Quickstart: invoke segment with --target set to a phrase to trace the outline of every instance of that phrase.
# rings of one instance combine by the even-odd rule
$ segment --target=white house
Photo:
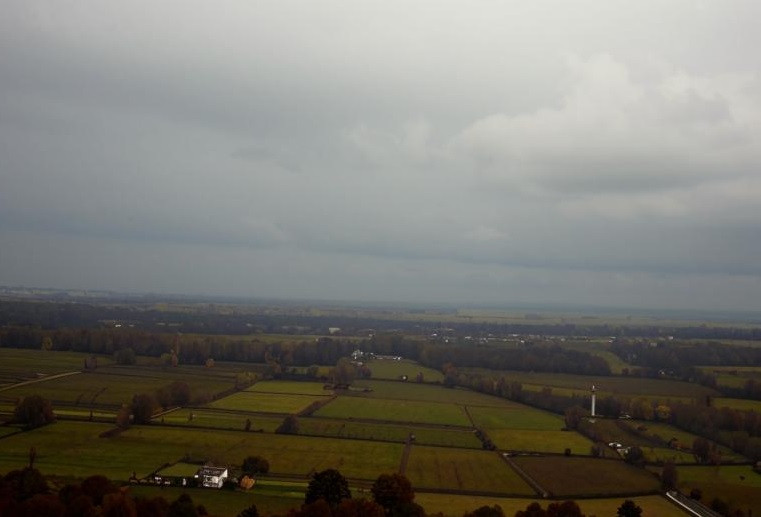
[[[207,488],[221,488],[228,477],[228,469],[221,467],[205,466],[198,470],[196,476],[199,480],[200,485]]]

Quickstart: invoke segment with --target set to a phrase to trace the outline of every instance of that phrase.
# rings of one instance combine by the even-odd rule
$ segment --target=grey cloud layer
[[[538,2],[506,6],[498,2],[229,2],[222,9],[203,2],[9,3],[0,25],[0,232],[15,251],[0,255],[0,282],[252,295],[485,302],[570,302],[761,309],[753,290],[760,276],[761,87],[754,16],[761,14],[755,2]],[[107,262],[86,268],[80,254],[109,256]],[[58,260],[46,256],[55,241]],[[695,301],[698,291],[715,297]],[[183,260],[169,258],[181,248]]]

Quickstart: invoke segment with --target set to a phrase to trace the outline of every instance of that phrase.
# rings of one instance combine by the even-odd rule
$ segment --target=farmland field
[[[60,422],[34,430],[3,438],[0,442],[0,472],[4,473],[10,470],[21,468],[28,463],[28,455],[30,447],[34,446],[37,451],[36,467],[46,474],[53,473],[60,476],[71,476],[83,478],[96,473],[103,474],[117,480],[126,480],[134,469],[145,475],[160,465],[161,451],[157,450],[140,458],[138,452],[124,448],[118,450],[109,439],[98,438],[101,433],[114,427],[108,424],[77,422]]]
[[[608,363],[612,373],[619,374],[626,368],[632,369],[632,365],[627,363],[614,353],[609,350],[608,339],[603,340],[581,341],[567,340],[562,344],[564,348],[586,352],[602,358]]]
[[[596,376],[548,373],[539,373],[516,371],[500,371],[499,374],[504,376],[508,381],[517,381],[524,384],[568,389],[581,393],[588,393],[590,388],[593,384],[598,386],[598,395],[607,393],[620,395],[637,396],[657,396],[663,398],[676,398],[683,397],[692,398],[718,395],[716,391],[702,386],[677,380],[630,377]],[[497,373],[487,370],[476,370],[474,371]]]
[[[739,410],[750,410],[758,412],[761,412],[761,401],[755,400],[715,397],[717,398],[712,399],[712,405],[716,407],[726,407]]]
[[[190,477],[196,474],[200,467],[199,465],[179,462],[168,467],[161,469],[158,473],[163,476],[180,477]]]
[[[191,397],[203,396],[207,397],[233,386],[233,378],[205,375],[199,375],[198,369],[191,367],[179,367],[166,373],[157,368],[129,368],[111,367],[92,372],[87,372],[11,388],[0,392],[0,399],[11,400],[33,394],[38,394],[54,402],[69,405],[79,405],[88,407],[92,404],[116,406],[130,402],[136,393],[153,392],[179,379],[184,379],[191,386]]]
[[[496,453],[488,451],[468,451],[435,447],[413,446],[408,465],[405,473],[415,487],[443,488],[506,493],[518,495],[533,495],[534,491]]]
[[[398,467],[402,450],[401,444],[271,434],[156,427],[133,428],[118,437],[117,442],[145,444],[171,450],[175,457],[170,461],[176,461],[186,453],[195,458],[199,457],[210,459],[216,462],[238,464],[248,455],[263,455],[269,460],[271,473],[307,476],[312,472],[330,468],[337,468],[348,477],[374,480],[378,472],[395,471]]]
[[[660,487],[659,480],[648,471],[631,466],[622,461],[576,457],[517,457],[513,460],[544,488],[554,495],[560,497],[587,496],[612,496],[618,494],[658,491]]]
[[[42,378],[44,376],[66,372],[81,370],[85,359],[91,355],[83,353],[19,349],[0,348],[0,387],[9,385],[26,380]],[[110,357],[98,356],[98,364],[105,365],[114,362]]]
[[[476,426],[488,429],[523,429],[546,430],[559,430],[565,426],[563,418],[558,415],[526,406],[519,407],[514,409],[509,409],[482,407],[468,407],[469,412]]]
[[[415,434],[415,443],[425,445],[435,445],[451,447],[473,448],[480,449],[482,444],[472,431],[429,428],[419,425],[400,425],[344,421],[332,419],[312,418],[301,418],[299,434],[358,439],[364,439],[386,441],[405,442],[410,433]]]
[[[720,374],[716,376],[716,380],[718,385],[727,387],[736,388],[742,388],[750,378],[733,375],[725,374]]]
[[[297,413],[314,402],[326,400],[327,396],[323,395],[319,396],[312,395],[290,394],[276,394],[246,391],[236,393],[210,403],[208,407],[212,408],[239,411],[274,413],[284,414],[293,413]]]
[[[755,513],[761,506],[761,475],[757,474],[748,466],[723,466],[719,467],[707,466],[678,467],[680,489],[689,493],[690,489],[697,488],[703,492],[702,501],[710,501],[717,496],[732,505],[744,510],[753,509]]]
[[[598,419],[593,423],[588,423],[585,421],[579,426],[584,428],[586,434],[593,436],[598,440],[605,443],[615,442],[619,442],[626,446],[638,446],[643,447],[647,446],[651,447],[657,445],[651,440],[638,434],[631,428],[627,425],[623,424],[621,420],[605,419]]]
[[[502,450],[525,451],[556,453],[562,453],[569,447],[574,455],[589,455],[593,442],[578,433],[571,431],[555,431],[512,429],[491,429],[486,432],[497,447]]]
[[[251,420],[251,430],[255,431],[260,429],[266,432],[274,432],[284,419],[279,416],[269,416],[253,415],[243,412],[197,408],[192,409],[179,409],[153,419],[167,424],[194,427],[210,427],[222,429],[244,430],[247,420]],[[190,413],[194,414],[191,421]]]
[[[89,418],[91,414],[93,418],[102,421],[107,421],[110,423],[115,421],[117,411],[92,410],[91,412],[88,408],[64,407],[60,406],[55,408],[54,412],[57,417],[70,417]]]
[[[360,392],[355,395],[370,398],[393,399],[412,401],[421,401],[440,402],[445,401],[452,404],[460,404],[478,406],[491,406],[505,408],[525,406],[494,396],[459,388],[449,389],[436,385],[419,384],[412,382],[397,382],[364,380],[353,383],[358,387],[364,387],[373,390],[366,393]]]
[[[0,438],[16,433],[20,431],[20,428],[16,427],[8,426],[0,426]]]
[[[250,392],[276,393],[281,394],[309,395],[316,396],[333,395],[333,390],[324,390],[323,383],[315,382],[287,381],[271,380],[266,381],[260,381],[246,389],[245,391]]]
[[[374,378],[355,381],[349,390],[325,390],[321,381],[264,380],[248,385],[265,371],[265,365],[218,362],[214,368],[184,365],[174,368],[161,368],[158,358],[139,358],[137,366],[117,366],[104,357],[97,370],[0,390],[0,411],[11,412],[17,397],[37,393],[52,400],[55,412],[62,417],[86,418],[93,406],[93,417],[109,423],[64,420],[32,431],[17,433],[17,427],[0,427],[0,474],[27,464],[30,446],[37,449],[36,465],[46,474],[82,478],[98,472],[116,480],[126,480],[134,471],[140,478],[165,465],[186,459],[163,472],[188,474],[201,461],[238,466],[246,455],[262,455],[270,462],[272,478],[262,480],[251,492],[222,497],[220,492],[198,491],[198,502],[225,515],[235,515],[251,500],[274,512],[299,505],[309,475],[324,468],[337,468],[356,485],[358,496],[381,473],[398,472],[407,436],[415,435],[405,473],[419,491],[417,500],[429,510],[458,516],[483,504],[503,504],[509,515],[526,506],[536,494],[496,452],[484,451],[472,428],[479,426],[500,449],[559,454],[570,448],[572,456],[516,457],[512,459],[558,497],[601,496],[658,490],[658,480],[645,470],[635,469],[621,461],[589,459],[591,441],[577,432],[561,431],[565,424],[563,416],[463,388],[448,389],[440,385],[441,374],[410,361],[369,361]],[[670,380],[515,372],[504,372],[506,379],[520,381],[527,390],[551,386],[554,394],[587,394],[592,382],[599,383],[601,396],[608,393],[659,400],[680,398],[686,401],[714,392],[703,387]],[[661,423],[599,419],[593,424],[581,422],[601,440],[640,446],[651,463],[671,459],[683,464],[694,461],[690,452],[666,448],[658,443],[675,438],[688,448],[696,436]],[[199,407],[183,407],[155,417],[152,425],[134,426],[111,438],[98,437],[113,426],[116,408],[137,393],[151,393],[177,380],[188,382]],[[761,477],[745,466],[696,468],[679,466],[681,488],[700,487],[706,495],[729,496],[761,506]],[[0,349],[0,382],[35,377],[38,373],[78,371],[87,354]],[[296,413],[317,401],[329,402],[311,416],[300,417],[297,435],[274,434],[286,414]],[[580,501],[586,513],[613,514],[623,498]],[[674,509],[661,497],[636,497],[648,515],[670,515]],[[761,402],[716,397],[713,403],[761,410]],[[496,494],[494,498],[426,493],[437,489]],[[232,389],[238,378],[248,388],[204,405],[214,395]],[[725,448],[721,448],[723,462],[743,459]],[[611,354],[597,343],[589,344],[597,353]],[[277,480],[277,475],[296,476],[296,482]],[[408,382],[389,381],[403,374],[411,377]],[[424,383],[413,381],[418,371],[423,371]],[[755,373],[738,368],[737,378]],[[134,487],[136,491],[150,492],[154,488]],[[243,431],[249,419],[251,432]],[[636,426],[646,427],[638,436]],[[507,499],[509,493],[522,498]]]
[[[418,373],[422,373],[424,382],[439,382],[443,381],[443,375],[440,371],[425,367],[413,361],[405,360],[398,361],[378,359],[374,359],[365,363],[371,371],[373,379],[398,379],[403,375],[407,375],[410,381],[414,381]]]
[[[368,399],[356,397],[339,397],[317,411],[313,416],[347,419],[371,419],[384,421],[407,422],[449,425],[469,427],[470,423],[462,407],[452,404],[432,402],[374,399]]]
[[[642,450],[645,456],[646,461],[656,463],[664,463],[668,461],[671,461],[678,464],[692,463],[696,462],[694,455],[688,451],[681,451],[664,447],[641,447]]]
[[[645,427],[643,434],[654,437],[665,442],[667,442],[675,437],[682,448],[691,449],[693,442],[697,437],[697,435],[692,434],[667,424],[658,422],[630,421],[626,425]],[[727,447],[718,445],[718,449],[722,456],[722,461],[746,461],[748,460]],[[687,454],[691,455],[690,451],[688,450]]]
[[[86,477],[96,472],[117,480],[126,480],[134,470],[141,478],[166,463],[173,463],[186,456],[217,462],[239,464],[246,455],[263,455],[269,459],[272,473],[296,474],[306,478],[311,472],[337,467],[347,477],[374,479],[379,473],[397,471],[403,446],[399,444],[338,439],[152,426],[134,427],[113,438],[98,438],[101,432],[114,428],[106,424],[79,422],[60,422],[34,430],[2,438],[0,450],[0,473],[21,467],[27,463],[29,448],[34,445],[37,449],[37,464],[40,470],[62,476]]]

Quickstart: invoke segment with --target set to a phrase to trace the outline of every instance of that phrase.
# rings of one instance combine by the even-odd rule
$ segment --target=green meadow
[[[413,446],[405,474],[416,488],[440,488],[511,494],[516,495],[533,495],[534,491],[530,487],[514,470],[509,467],[497,453],[488,451],[469,451],[435,447]]]
[[[323,401],[327,399],[324,395],[317,396],[313,395],[268,393],[249,391],[238,392],[215,401],[208,404],[208,408],[252,412],[275,413],[282,414],[297,413],[313,403],[319,401]]]
[[[648,471],[630,465],[622,461],[579,457],[551,457],[517,457],[513,460],[533,478],[539,481],[541,486],[556,497],[589,496],[603,497],[636,492],[657,492],[660,488],[660,481]]]
[[[463,408],[457,405],[443,402],[426,402],[415,400],[400,400],[372,399],[342,396],[332,401],[318,410],[314,415],[320,417],[347,419],[363,419],[383,421],[406,422],[447,425],[466,427],[470,426],[469,420]]]
[[[491,429],[486,432],[497,447],[502,450],[515,451],[523,451],[549,453],[564,453],[566,449],[570,449],[573,455],[589,455],[593,442],[587,438],[573,431],[558,431],[511,429]]]

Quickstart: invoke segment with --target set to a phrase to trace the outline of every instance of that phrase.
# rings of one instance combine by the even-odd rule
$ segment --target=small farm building
[[[199,480],[200,485],[207,488],[221,488],[228,477],[228,469],[223,467],[205,466],[198,470],[196,476]]]

